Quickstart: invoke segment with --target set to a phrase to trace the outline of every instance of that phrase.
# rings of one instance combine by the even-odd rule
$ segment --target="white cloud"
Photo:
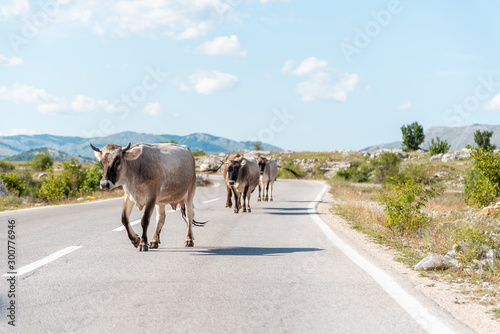
[[[142,111],[144,113],[151,116],[157,116],[161,115],[162,111],[162,107],[161,107],[160,103],[156,102],[152,103],[150,103],[146,104]]]
[[[8,101],[16,103],[39,103],[50,100],[51,98],[45,91],[44,89],[39,89],[26,85],[15,83],[10,88],[5,86],[0,86],[0,100]]]
[[[0,101],[7,101],[15,103],[36,104],[37,106],[37,110],[41,113],[51,115],[66,111],[83,112],[87,112],[99,110],[103,110],[107,112],[113,112],[115,107],[106,100],[97,100],[91,97],[82,95],[78,95],[73,99],[71,103],[68,103],[66,98],[54,96],[47,94],[45,90],[17,83],[15,83],[10,87],[4,86],[0,86]]]
[[[302,100],[308,102],[321,100],[326,101],[330,100],[344,102],[347,100],[348,94],[352,92],[359,81],[359,76],[356,74],[343,73],[345,74],[337,74],[334,68],[328,65],[327,61],[318,59],[315,57],[310,57],[297,66],[293,61],[287,60],[282,68],[282,73],[300,76],[304,76],[308,78],[306,81],[298,83],[296,88]]]
[[[0,65],[9,66],[15,66],[23,64],[23,60],[22,59],[18,57],[14,57],[8,58],[4,56],[0,55]]]
[[[238,84],[239,80],[236,76],[228,73],[223,73],[212,70],[210,71],[199,71],[189,77],[190,86],[186,85],[181,85],[181,90],[193,90],[200,94],[207,95],[213,94],[218,91],[226,90],[231,88]]]
[[[35,131],[23,128],[24,129],[14,129],[10,131],[12,132],[5,134],[1,134],[0,136],[9,136],[26,135],[34,135],[35,133]]]
[[[132,0],[106,1],[89,0],[83,1],[70,2],[61,7],[59,12],[55,18],[56,22],[80,22],[97,34],[101,35],[107,33],[116,36],[124,36],[131,33],[143,35],[154,38],[161,37],[166,37],[174,39],[183,39],[198,38],[204,36],[216,27],[225,22],[239,22],[239,16],[234,5],[225,0],[199,0],[193,1],[163,0]]]
[[[105,100],[97,100],[91,97],[86,96],[82,95],[78,95],[72,102],[70,106],[73,111],[78,112],[89,112],[99,110],[104,110],[108,112],[114,112],[114,106]]]
[[[412,105],[411,101],[409,101],[405,103],[398,108],[401,110],[405,110],[412,109]]]
[[[313,74],[319,70],[324,69],[328,67],[328,63],[324,60],[320,60],[315,57],[310,57],[302,62],[296,69],[293,69],[294,65],[294,62],[290,60],[286,61],[282,69],[282,72],[288,74],[292,74],[300,76],[305,75],[309,75]]]
[[[204,43],[197,48],[197,52],[198,51],[204,54],[214,56],[219,55],[242,56],[246,56],[247,51],[243,49],[238,40],[237,36],[232,35],[230,36],[225,36],[217,37],[213,40]]]
[[[11,0],[10,3],[0,5],[0,15],[6,18],[10,18],[18,16],[27,14],[29,12],[30,8],[29,0]]]
[[[484,105],[484,108],[487,110],[491,110],[495,111],[496,110],[500,110],[500,94],[497,94],[488,102]]]

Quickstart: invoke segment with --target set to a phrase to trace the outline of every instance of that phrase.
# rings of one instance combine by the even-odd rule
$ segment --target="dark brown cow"
[[[157,212],[157,224],[149,248],[157,248],[160,243],[160,233],[165,221],[165,205],[170,204],[174,210],[180,204],[182,214],[187,224],[187,235],[184,246],[190,247],[194,246],[191,225],[204,225],[194,221],[193,200],[196,188],[195,162],[191,152],[188,147],[175,144],[137,144],[131,147],[130,143],[126,148],[111,144],[99,149],[90,144],[101,164],[104,172],[100,184],[102,189],[111,189],[122,185],[125,193],[121,220],[133,245],[141,251],[148,251],[147,229],[155,205]],[[141,238],[133,232],[129,222],[129,216],[135,204],[141,212],[145,208],[144,214],[141,220],[142,234]]]
[[[247,159],[237,154],[227,157],[222,167],[223,168],[222,172],[226,183],[226,194],[227,196],[226,207],[232,207],[231,197],[231,193],[233,193],[235,202],[234,213],[238,213],[241,207],[243,212],[251,212],[250,203],[250,196],[252,191],[257,187],[259,180],[259,171],[257,163]],[[241,197],[243,194],[243,205],[241,205]]]

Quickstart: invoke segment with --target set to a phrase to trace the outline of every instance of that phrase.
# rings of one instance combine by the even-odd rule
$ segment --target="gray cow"
[[[278,170],[278,163],[274,160],[270,160],[264,157],[258,157],[257,161],[260,171],[259,192],[258,201],[264,200],[265,201],[273,201],[273,186],[277,176]]]
[[[201,226],[205,223],[199,223],[194,220],[193,200],[196,188],[195,162],[191,152],[188,147],[175,144],[137,144],[131,147],[130,142],[127,147],[111,144],[99,149],[90,144],[103,168],[103,176],[100,183],[101,189],[111,189],[122,185],[125,193],[121,220],[133,245],[141,251],[148,251],[147,229],[155,206],[157,211],[157,222],[155,231],[149,245],[150,248],[157,248],[160,243],[160,233],[165,221],[165,205],[170,204],[173,209],[180,205],[182,215],[187,224],[187,235],[184,246],[190,247],[194,246],[191,224]],[[135,204],[141,212],[145,208],[144,214],[141,220],[142,234],[141,238],[133,232],[129,222],[129,216]]]
[[[226,183],[226,192],[227,196],[226,207],[232,207],[231,198],[231,193],[233,193],[235,202],[234,213],[238,213],[241,208],[243,212],[251,212],[250,201],[251,192],[256,188],[259,182],[259,169],[257,164],[255,161],[249,160],[237,154],[227,157],[222,166],[223,170],[222,172]],[[241,198],[243,195],[243,204],[241,204]]]

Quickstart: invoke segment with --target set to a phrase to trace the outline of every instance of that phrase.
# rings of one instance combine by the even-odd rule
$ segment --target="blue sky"
[[[105,1],[89,0],[0,0],[0,135],[25,134],[48,134],[89,137],[125,131],[182,135],[201,132],[238,140],[259,140],[291,150],[359,149],[370,145],[400,140],[400,125],[417,121],[425,127],[500,123],[500,23],[497,18],[500,11],[500,3],[492,1],[343,1],[215,0],[178,1],[164,0]]]

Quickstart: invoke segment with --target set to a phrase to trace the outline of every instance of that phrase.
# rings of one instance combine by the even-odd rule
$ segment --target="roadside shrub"
[[[84,174],[85,174],[81,189],[81,193],[90,193],[99,189],[100,187],[100,181],[103,175],[103,170],[98,161],[91,166],[84,170]]]
[[[44,151],[35,156],[31,164],[32,169],[36,171],[44,171],[51,168],[53,165],[53,161],[48,152]]]
[[[452,145],[448,144],[447,140],[441,141],[439,137],[434,138],[431,140],[431,144],[429,148],[429,152],[431,156],[438,154],[443,154],[448,152],[451,146]]]
[[[59,200],[65,197],[74,196],[81,194],[91,193],[99,188],[100,180],[102,177],[102,169],[98,162],[89,167],[84,167],[74,159],[73,160],[64,162],[62,172],[58,173],[51,171],[46,178],[44,178],[40,191],[40,197],[41,197],[47,200]]]
[[[25,185],[22,182],[18,175],[19,174],[13,173],[1,173],[0,175],[0,179],[2,180],[6,187],[8,191],[20,197],[23,195],[26,189]]]
[[[204,150],[196,149],[192,152],[192,154],[194,157],[201,156],[207,155],[206,154]]]
[[[23,170],[19,170],[15,173],[17,173],[19,179],[25,187],[24,197],[25,196],[30,197],[36,200],[39,196],[39,192],[41,185],[41,181],[33,179],[33,177],[29,169],[21,169]]]
[[[42,185],[39,192],[40,197],[49,201],[58,200],[68,196],[70,192],[71,184],[68,179],[66,179],[62,173],[58,173],[50,172],[43,180]]]
[[[15,167],[13,164],[6,161],[0,161],[0,172],[4,173],[14,171]]]
[[[486,150],[475,147],[471,149],[471,156],[475,161],[473,168],[469,172],[464,180],[465,192],[465,200],[468,205],[479,207],[491,204],[500,194],[500,153],[496,153],[490,150]]]
[[[386,227],[402,235],[419,231],[429,225],[430,218],[421,210],[429,200],[441,194],[444,190],[440,187],[433,187],[427,188],[423,183],[417,183],[412,180],[408,180],[404,183],[400,183],[395,185],[391,185],[390,191],[381,193],[379,197],[379,203],[383,205],[386,216]]]
[[[496,149],[496,146],[491,144],[490,140],[493,134],[493,131],[486,131],[476,130],[474,134],[474,141],[476,145],[479,149],[491,151]]]
[[[336,172],[335,177],[338,178],[357,183],[367,182],[369,179],[371,168],[363,162],[359,161],[352,162],[350,167],[346,168],[342,168]]]
[[[393,153],[385,152],[379,157],[372,160],[371,164],[373,167],[372,175],[373,175],[375,181],[380,182],[384,182],[388,178],[393,177],[398,174],[399,170],[399,165],[401,161],[401,157]]]
[[[429,176],[428,170],[421,165],[411,165],[395,174],[391,175],[390,177],[386,178],[385,183],[395,185],[399,183],[403,184],[408,181],[412,181],[416,183],[421,183],[427,185],[431,183],[431,179]]]
[[[495,200],[499,195],[498,190],[490,181],[490,180],[483,175],[476,166],[473,166],[468,172],[464,180],[464,192],[465,196],[464,200],[469,206],[478,207],[483,207],[487,206]]]

